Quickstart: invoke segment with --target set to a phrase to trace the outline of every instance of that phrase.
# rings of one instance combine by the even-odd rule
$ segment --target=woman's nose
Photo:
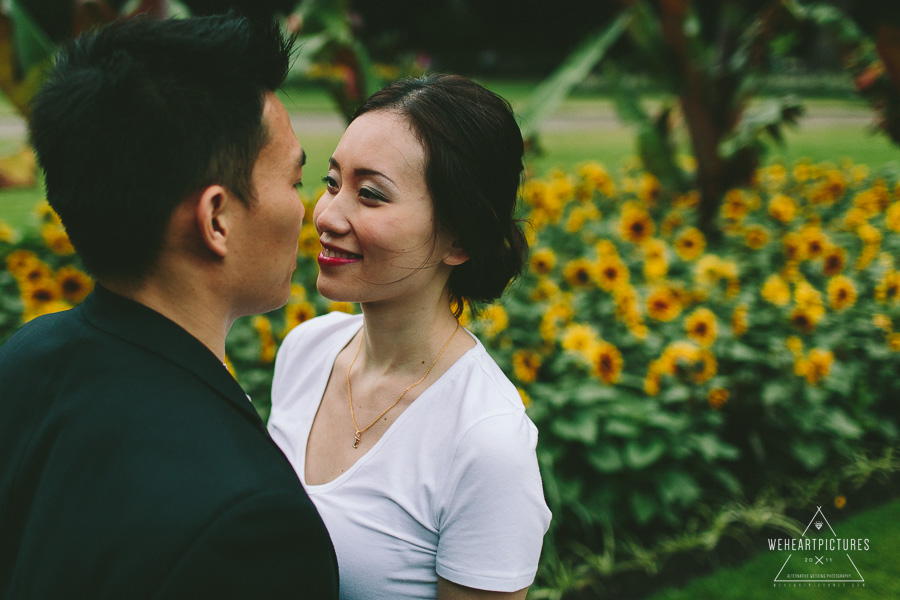
[[[343,207],[343,203],[340,197],[340,192],[335,195],[325,192],[320,198],[316,204],[313,217],[315,227],[319,233],[328,232],[340,235],[349,232],[349,224],[344,213]]]

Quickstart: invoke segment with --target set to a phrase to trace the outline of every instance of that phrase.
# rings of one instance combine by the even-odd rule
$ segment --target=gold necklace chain
[[[361,332],[360,340],[353,358],[348,369],[346,378],[351,417],[356,433],[353,448],[358,448],[361,439],[361,435],[374,425],[392,409],[397,405],[409,390],[422,383],[429,374],[456,334],[460,326],[457,320],[457,325],[453,333],[444,345],[423,376],[416,382],[407,387],[399,396],[396,401],[380,414],[374,421],[364,428],[360,430],[356,422],[352,399],[352,395],[350,379],[350,372],[355,362],[362,344],[364,335]]]

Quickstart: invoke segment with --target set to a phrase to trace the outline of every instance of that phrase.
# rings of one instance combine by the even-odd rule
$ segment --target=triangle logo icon
[[[865,580],[852,559],[850,551],[863,549],[861,540],[839,538],[830,524],[819,506],[806,528],[799,538],[790,541],[790,553],[775,578],[774,583],[864,583]],[[865,549],[868,549],[868,540],[865,540]]]

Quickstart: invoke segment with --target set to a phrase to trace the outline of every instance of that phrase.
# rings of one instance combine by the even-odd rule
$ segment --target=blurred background
[[[311,208],[320,193],[315,186],[353,111],[368,95],[394,79],[440,70],[468,75],[511,101],[528,147],[520,213],[532,246],[529,270],[500,301],[464,318],[515,383],[540,433],[538,453],[553,519],[531,598],[694,598],[843,597],[850,585],[771,588],[789,553],[769,550],[771,538],[800,538],[818,508],[842,538],[872,538],[869,551],[848,554],[874,597],[900,597],[900,504],[897,485],[900,394],[900,6],[895,0],[515,0],[382,0],[5,0],[0,12],[0,343],[28,319],[77,305],[92,289],[57,217],[43,200],[41,176],[27,142],[28,105],[59,47],[83,31],[123,17],[178,18],[236,10],[280,22],[302,42],[282,97],[309,158],[303,201]],[[298,268],[291,302],[283,309],[236,322],[228,341],[229,366],[266,419],[273,359],[282,337],[296,324],[329,310],[358,311],[358,306],[325,301],[315,293],[317,234],[306,222],[298,244]]]

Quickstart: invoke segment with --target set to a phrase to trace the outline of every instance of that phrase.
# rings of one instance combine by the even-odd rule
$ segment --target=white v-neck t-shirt
[[[519,394],[479,341],[409,405],[370,450],[335,480],[321,485],[308,485],[304,476],[307,440],[336,357],[362,326],[362,316],[333,313],[306,322],[289,332],[276,358],[269,431],[293,466],[324,521],[334,543],[340,571],[340,596],[342,600],[436,598],[437,575],[462,586],[495,591],[516,591],[532,584],[536,572],[543,538],[552,518],[544,498],[535,450],[538,432],[525,412]]]

